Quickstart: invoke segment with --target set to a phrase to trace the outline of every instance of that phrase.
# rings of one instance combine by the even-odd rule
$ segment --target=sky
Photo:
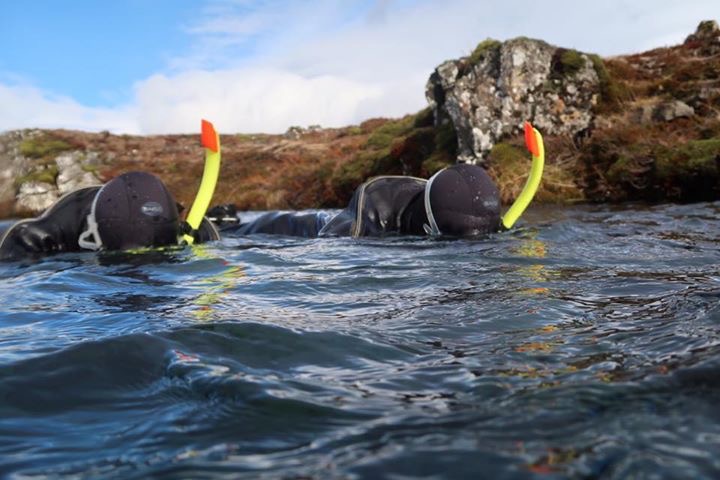
[[[375,117],[398,117],[427,107],[423,88],[434,68],[444,61],[467,55],[485,38],[504,40],[520,36],[542,39],[554,45],[609,56],[630,53],[681,43],[704,19],[720,20],[720,0],[606,0],[598,3],[575,0],[313,0],[30,0],[4,2],[0,11],[0,131],[24,128],[61,128],[134,134],[197,133],[201,117],[212,120],[221,133],[281,133],[291,126],[342,127]]]

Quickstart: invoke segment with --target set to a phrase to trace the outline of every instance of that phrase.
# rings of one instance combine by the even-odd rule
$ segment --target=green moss
[[[429,155],[422,161],[420,175],[428,178],[441,169],[453,164],[457,162],[457,136],[454,127],[451,122],[447,122],[434,129],[433,148]]]
[[[720,138],[710,138],[712,139],[690,141],[682,145],[671,148],[665,147],[656,147],[656,174],[659,179],[667,179],[671,177],[686,177],[693,176],[718,179],[720,173],[718,169],[718,158],[720,154]]]
[[[457,157],[446,152],[438,150],[434,152],[422,162],[421,167],[425,177],[429,177],[438,171],[455,163]]]
[[[377,155],[373,153],[364,152],[359,154],[352,160],[340,166],[334,173],[330,180],[333,189],[341,199],[349,198],[355,188],[366,180],[370,176],[377,159]]]
[[[56,165],[52,165],[32,172],[16,179],[15,183],[18,187],[23,184],[30,182],[38,182],[42,183],[55,184],[58,173],[58,169]]]
[[[469,57],[468,60],[469,65],[477,65],[493,52],[498,50],[502,44],[500,41],[488,38],[478,44]]]
[[[398,120],[390,120],[375,130],[370,136],[367,141],[366,146],[372,149],[380,150],[381,149],[389,148],[393,141],[393,140],[410,132],[414,125],[416,119],[416,115],[408,115]]]
[[[403,175],[426,176],[456,161],[457,141],[452,124],[445,124],[438,127],[434,126],[432,109],[426,109],[414,115],[410,115],[398,120],[387,121],[373,131],[370,135],[363,149],[350,161],[338,167],[328,181],[329,187],[340,202],[346,202],[356,187],[369,178],[378,175]]]
[[[493,164],[504,165],[513,164],[517,162],[526,162],[526,153],[522,148],[506,143],[501,142],[494,145],[494,146],[489,156]]]
[[[576,75],[585,65],[585,57],[579,51],[558,48],[553,55],[551,62],[551,67],[550,80],[563,80],[566,78]]]
[[[413,127],[417,128],[430,127],[434,125],[434,113],[432,107],[426,107],[426,108],[414,115]]]
[[[67,150],[71,150],[73,147],[65,141],[47,136],[33,138],[24,140],[20,146],[20,151],[23,156],[31,158],[42,158],[52,156]]]
[[[581,53],[575,50],[571,49],[562,51],[560,58],[560,62],[562,66],[562,71],[565,76],[573,76],[579,72],[585,65],[585,59]]]
[[[435,131],[435,142],[436,148],[451,154],[456,155],[457,151],[457,137],[453,123],[448,122],[439,126]]]
[[[618,186],[622,185],[633,180],[633,177],[630,172],[631,172],[633,164],[632,157],[622,155],[613,163],[607,171],[606,176],[607,180],[611,185]]]
[[[604,62],[600,56],[596,54],[590,54],[589,57],[592,63],[598,77],[600,83],[602,88],[603,84],[607,85],[611,82],[611,78],[609,72],[605,66]]]
[[[639,199],[650,201],[697,201],[717,199],[720,194],[720,137],[702,140],[691,140],[684,143],[669,146],[641,140],[637,143],[618,145],[608,151],[610,155],[602,162],[606,165],[598,180],[610,199],[616,201],[620,200]],[[598,157],[593,157],[593,162],[599,162]]]
[[[625,83],[620,83],[612,77],[601,57],[596,54],[592,54],[588,56],[592,62],[599,80],[600,94],[600,101],[596,109],[596,113],[610,113],[618,110],[621,102],[631,99],[631,94]]]

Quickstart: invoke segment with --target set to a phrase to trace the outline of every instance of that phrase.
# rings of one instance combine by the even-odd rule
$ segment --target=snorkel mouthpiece
[[[502,224],[505,229],[510,229],[526,209],[531,202],[538,189],[542,175],[544,164],[544,147],[542,135],[529,122],[525,122],[524,127],[525,144],[532,156],[532,164],[530,174],[522,191],[514,203],[502,218]]]
[[[201,144],[205,147],[206,155],[204,170],[200,186],[197,194],[186,220],[193,232],[198,230],[212,198],[219,175],[221,156],[221,150],[219,136],[212,123],[203,119],[201,122]],[[181,239],[189,245],[194,244],[194,237],[190,234],[184,234]]]

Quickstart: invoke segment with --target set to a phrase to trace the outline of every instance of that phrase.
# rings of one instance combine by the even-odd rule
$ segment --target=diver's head
[[[78,242],[80,247],[93,250],[103,249],[112,250],[120,250],[144,247],[151,247],[177,244],[179,232],[179,216],[176,201],[160,179],[151,174],[142,172],[129,172],[116,177],[101,188],[96,195],[87,219],[87,228],[80,236]]]
[[[429,235],[467,236],[484,234],[497,231],[500,224],[500,206],[499,191],[484,169],[478,166],[466,164],[457,164],[439,171],[427,182],[424,195],[426,212],[429,224],[425,229]]]

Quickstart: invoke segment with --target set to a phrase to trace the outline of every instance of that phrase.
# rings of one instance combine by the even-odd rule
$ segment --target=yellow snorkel
[[[544,164],[544,146],[542,136],[538,130],[533,127],[529,122],[525,122],[524,127],[526,146],[532,155],[532,164],[530,174],[522,191],[510,208],[502,218],[502,224],[506,229],[510,229],[526,209],[532,200],[539,186],[542,175]]]
[[[201,144],[205,147],[206,155],[205,165],[201,182],[197,195],[187,216],[186,221],[190,226],[193,232],[198,230],[211,201],[219,175],[221,157],[221,153],[219,136],[211,122],[202,119],[201,126]],[[183,239],[188,245],[192,245],[194,241],[193,235],[188,234],[184,234]]]

